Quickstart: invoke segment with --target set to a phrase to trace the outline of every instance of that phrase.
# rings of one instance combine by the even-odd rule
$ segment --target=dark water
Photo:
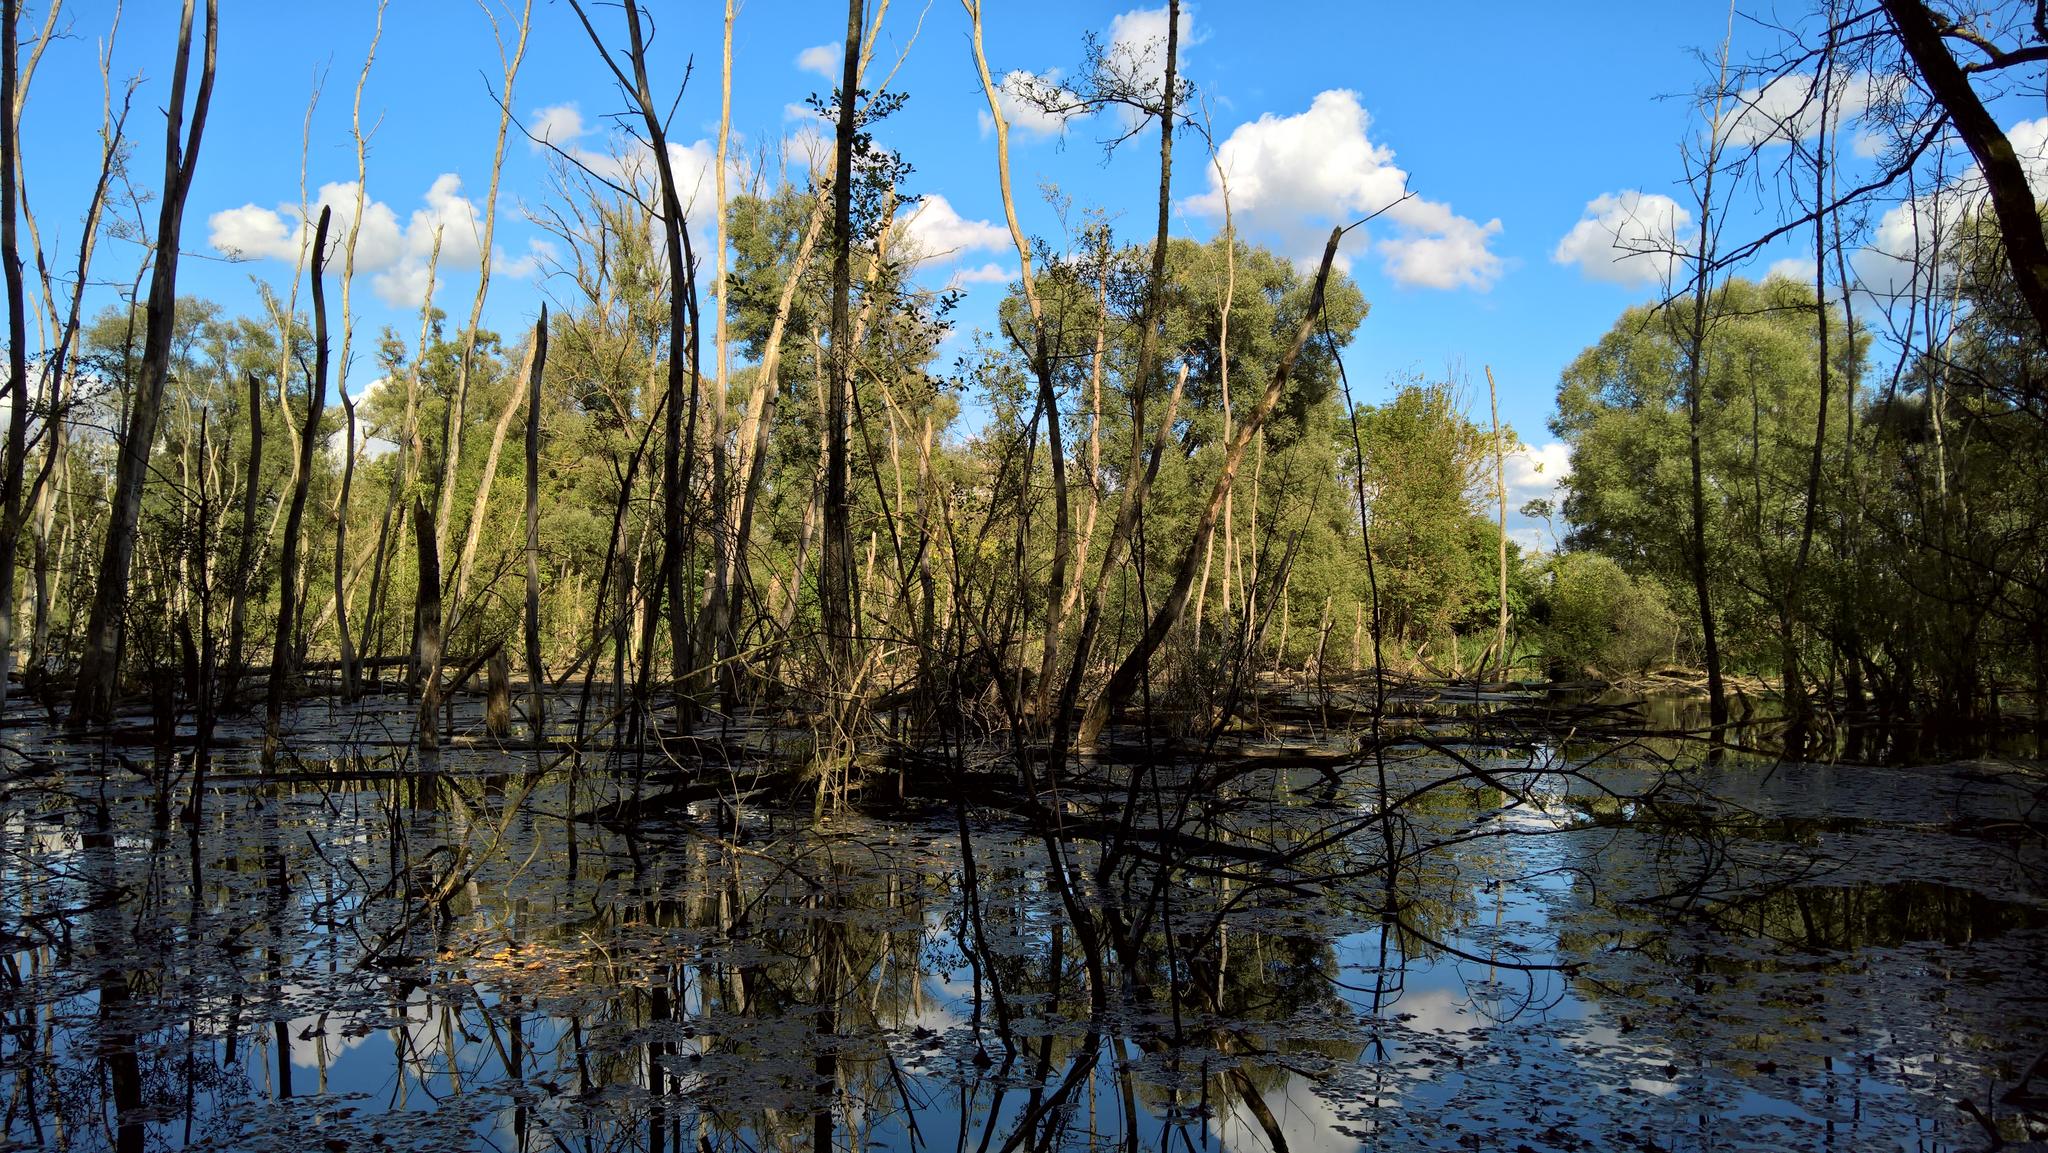
[[[1373,762],[1247,768],[1204,795],[1180,849],[1154,839],[1096,879],[1100,840],[1073,839],[1067,864],[1103,932],[1104,1005],[1091,1007],[1087,943],[1061,906],[1042,836],[991,807],[970,809],[978,918],[950,805],[825,819],[762,802],[652,806],[636,831],[571,818],[631,792],[627,773],[586,761],[572,794],[566,763],[530,780],[531,751],[449,750],[433,774],[396,749],[391,716],[304,717],[295,775],[268,779],[241,748],[220,754],[197,831],[155,831],[149,750],[80,748],[16,729],[0,835],[0,1072],[5,1148],[438,1150],[1097,1149],[1969,1150],[1991,1140],[1957,1101],[1970,1100],[2012,1141],[2048,1113],[2048,1073],[2008,1098],[2048,1041],[2048,781],[2010,763],[1890,769],[1685,761],[1567,743],[1395,753],[1388,791],[1404,797],[1391,906]],[[1094,798],[1078,790],[1052,806],[1084,829]],[[1153,812],[1176,808],[1168,768]]]

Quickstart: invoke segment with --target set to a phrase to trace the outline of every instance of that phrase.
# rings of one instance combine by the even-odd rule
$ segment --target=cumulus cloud
[[[1234,130],[1217,151],[1217,164],[1209,167],[1209,190],[1188,200],[1189,209],[1218,219],[1223,215],[1226,185],[1232,217],[1241,228],[1276,235],[1304,261],[1319,255],[1322,238],[1311,223],[1359,217],[1385,208],[1371,238],[1356,241],[1382,257],[1384,271],[1398,283],[1418,287],[1488,289],[1503,271],[1502,260],[1489,246],[1502,229],[1498,219],[1483,224],[1455,213],[1448,204],[1419,197],[1404,198],[1409,175],[1394,163],[1394,151],[1369,139],[1370,117],[1351,90],[1331,90],[1318,94],[1307,111],[1291,116],[1265,115]]]
[[[440,273],[476,270],[481,264],[482,212],[462,191],[460,178],[451,172],[438,175],[403,224],[387,202],[365,198],[354,253],[354,273],[369,275],[377,296],[391,307],[415,308],[423,299],[438,232]],[[294,263],[309,256],[320,208],[330,209],[330,259],[338,263],[355,220],[358,192],[354,181],[323,184],[309,206],[281,204],[272,210],[251,203],[217,212],[209,217],[209,244],[223,254],[236,259],[272,259]],[[505,275],[526,275],[535,265],[536,253],[514,258],[496,250],[493,261]]]
[[[1851,262],[1861,287],[1881,296],[1909,291],[1919,270],[1931,266],[1939,250],[1951,242],[1960,223],[1983,208],[1989,195],[1980,167],[1972,165],[1944,188],[1896,204],[1880,218],[1868,246],[1854,255]],[[2014,123],[2006,133],[2037,200],[2048,194],[2048,117]]]
[[[1113,18],[1104,45],[1106,61],[1121,74],[1154,91],[1163,86],[1169,9],[1164,6],[1158,8],[1138,9],[1122,13]],[[1180,14],[1177,43],[1177,70],[1182,71],[1187,48],[1197,42],[1191,13],[1184,8]]]
[[[844,62],[844,46],[837,43],[826,43],[803,49],[795,58],[795,65],[799,70],[819,75],[827,80],[836,81],[842,78]]]
[[[1061,134],[1073,123],[1086,118],[1088,113],[1072,106],[1079,104],[1079,96],[1061,85],[1059,69],[1051,69],[1041,74],[1019,69],[1006,73],[997,85],[997,101],[1005,119],[1012,129],[1034,136],[1045,137]]]
[[[1666,195],[1627,190],[1602,195],[1587,203],[1581,218],[1553,249],[1553,260],[1561,264],[1576,264],[1587,278],[1633,287],[1664,283],[1676,276],[1688,246],[1680,236],[1693,220],[1690,212]]]
[[[1743,88],[1732,96],[1733,113],[1724,131],[1725,141],[1739,147],[1789,143],[1814,138],[1821,126],[1821,92],[1814,74],[1794,73],[1776,77],[1760,87]],[[1845,122],[1856,119],[1873,100],[1873,84],[1870,75],[1858,73],[1839,80],[1836,91],[1829,97],[1829,132],[1840,132]]]
[[[898,223],[909,247],[926,262],[943,262],[973,251],[999,251],[1011,246],[1012,241],[1006,228],[986,220],[970,220],[963,218],[944,196],[932,193],[924,195],[913,212]]]
[[[949,287],[962,287],[979,284],[1007,284],[1017,276],[1014,271],[994,262],[990,262],[974,268],[963,267],[954,271],[949,281]]]
[[[578,107],[573,102],[540,108],[533,115],[528,130],[533,140],[532,147],[538,152],[548,143],[565,149],[575,140],[584,135],[586,129]]]
[[[1554,519],[1561,513],[1563,501],[1562,484],[1570,474],[1570,446],[1558,440],[1537,445],[1522,445],[1505,457],[1504,467],[1511,537],[1526,550],[1533,551],[1556,546],[1554,541],[1546,539],[1553,528],[1534,519],[1521,516],[1520,509],[1530,500],[1540,499],[1552,502]]]

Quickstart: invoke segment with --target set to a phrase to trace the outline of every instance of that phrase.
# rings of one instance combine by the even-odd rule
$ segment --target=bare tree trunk
[[[1489,397],[1495,455],[1498,520],[1498,611],[1495,650],[1504,674],[1510,664],[1508,649],[1508,570],[1506,517],[1507,513],[1504,462],[1505,443],[1502,437],[1498,415],[1497,387],[1489,364],[1485,369],[1489,387]],[[1486,674],[1483,664],[1479,675],[1483,680]]]
[[[509,658],[503,647],[494,648],[486,663],[487,675],[487,688],[485,714],[486,729],[495,738],[502,739],[510,733],[510,667]]]
[[[536,345],[529,343],[519,371],[507,379],[510,383],[505,404],[495,425],[473,502],[454,574],[451,600],[448,606],[447,632],[451,637],[459,627],[468,609],[467,599],[468,585],[502,454],[512,420],[522,407],[526,392],[521,386],[533,372]]]
[[[1090,372],[1090,417],[1088,433],[1088,505],[1078,537],[1076,561],[1062,607],[1062,617],[1071,613],[1080,594],[1101,503],[1102,485],[1100,466],[1100,444],[1102,380],[1104,366],[1108,314],[1106,246],[1100,255],[1105,265],[1098,283],[1098,318]]]
[[[184,206],[195,169],[213,85],[218,45],[217,0],[206,0],[203,61],[188,134],[183,129],[195,0],[184,0],[167,115],[165,175],[147,313],[141,374],[133,395],[125,434],[120,444],[107,532],[70,719],[75,727],[110,717],[119,673],[118,662],[141,504],[168,372],[176,301],[176,276]]]
[[[1175,625],[1188,600],[1198,561],[1212,535],[1224,502],[1250,443],[1278,403],[1298,357],[1320,319],[1327,282],[1342,236],[1342,229],[1333,229],[1323,255],[1304,316],[1293,343],[1281,360],[1256,409],[1248,415],[1232,437],[1210,497],[1196,525],[1194,536],[1176,568],[1172,589],[1135,646],[1112,675],[1083,718],[1079,738],[1084,747],[1093,743],[1112,712],[1135,690],[1153,654]]]
[[[262,410],[264,401],[262,383],[252,371],[247,377],[249,392],[250,445],[242,498],[241,529],[231,602],[228,657],[219,704],[224,710],[235,707],[244,654],[247,608],[250,592],[255,583],[257,541],[255,532],[256,512],[260,497],[263,436]]]
[[[344,700],[353,701],[360,695],[361,683],[358,655],[348,624],[348,591],[346,585],[346,538],[355,461],[356,413],[348,388],[353,331],[352,292],[356,253],[367,196],[367,140],[361,124],[362,97],[381,39],[383,20],[388,0],[379,0],[375,16],[375,29],[359,78],[352,107],[351,129],[356,151],[357,173],[355,210],[342,248],[340,378],[337,390],[346,414],[343,481],[336,513],[334,572],[334,612],[337,626],[341,687]]]
[[[1781,615],[1781,694],[1788,724],[1784,753],[1793,760],[1804,759],[1812,707],[1805,688],[1799,640],[1800,599],[1819,512],[1822,471],[1827,435],[1827,414],[1832,382],[1827,268],[1826,213],[1829,134],[1829,116],[1833,114],[1833,22],[1818,84],[1821,111],[1814,148],[1814,242],[1818,391],[1816,423],[1805,493],[1801,532],[1795,562],[1786,582]],[[2032,231],[2037,242],[2041,237],[2036,217]]]
[[[430,332],[442,236],[442,228],[435,228],[430,253],[417,349],[406,379],[406,400],[393,476],[380,526],[372,563],[370,592],[367,610],[373,652],[382,655],[382,627],[387,589],[386,574],[394,534],[402,530],[407,510],[403,499],[419,470],[423,448],[418,426],[420,363],[424,358]],[[408,675],[409,683],[417,678]]]
[[[858,613],[855,597],[848,454],[847,449],[848,411],[855,352],[850,336],[852,193],[863,5],[862,0],[849,0],[836,133],[831,304],[831,355],[825,429],[827,462],[823,507],[823,547],[819,582],[821,623],[825,636],[829,686],[841,687],[852,678]]]
[[[699,623],[697,650],[706,661],[719,661],[723,674],[716,679],[730,688],[731,667],[721,662],[733,652],[731,585],[737,558],[735,539],[730,532],[731,480],[726,438],[728,372],[727,243],[727,159],[731,118],[732,47],[736,0],[724,0],[721,84],[721,115],[715,163],[714,356],[714,383],[710,400],[711,506],[714,512],[713,563]]]
[[[344,700],[353,702],[360,694],[360,679],[357,650],[352,639],[348,619],[348,590],[346,586],[346,544],[353,476],[355,468],[356,416],[354,403],[345,390],[339,394],[345,413],[345,431],[343,475],[336,515],[333,574],[334,584],[334,609],[338,640],[341,686]]]
[[[976,65],[995,129],[1000,193],[1010,234],[1020,259],[1020,280],[1032,320],[1032,346],[1028,353],[1039,390],[1039,406],[1045,413],[1055,507],[1055,532],[1051,570],[1044,588],[1044,637],[1039,672],[1039,693],[1032,710],[1043,724],[1055,699],[1053,681],[1061,646],[1064,589],[1072,545],[1064,445],[1061,433],[1059,402],[1054,384],[1051,341],[1031,262],[1031,247],[1017,220],[1011,185],[1008,143],[1009,126],[983,51],[980,0],[964,0],[972,21],[972,44]]]
[[[61,318],[55,313],[55,293],[46,264],[38,256],[38,270],[44,282],[44,295],[59,333],[55,349],[45,360],[47,440],[44,459],[27,502],[33,508],[35,606],[29,666],[42,670],[47,664],[53,597],[49,538],[54,526],[61,488],[67,478],[69,431],[63,394],[69,356],[79,329],[83,301],[109,187],[125,138],[125,122],[135,85],[131,82],[117,114],[112,103],[111,68],[112,33],[101,52],[101,71],[104,91],[101,166],[87,210],[79,246],[68,313]],[[58,6],[52,5],[48,17],[54,19]],[[17,91],[17,107],[25,94]]]
[[[439,748],[438,713],[441,699],[440,670],[442,650],[440,574],[433,513],[419,497],[414,498],[415,537],[418,557],[418,570],[413,651],[422,689],[418,710],[419,744],[424,749]]]
[[[529,684],[528,721],[537,747],[545,732],[544,690],[545,682],[540,636],[539,523],[539,451],[541,395],[547,355],[548,311],[544,303],[533,335],[534,351],[528,381],[525,457],[525,515],[526,543],[525,633],[527,672]]]
[[[491,282],[496,206],[516,83],[531,25],[531,0],[525,0],[520,20],[517,41],[509,61],[504,59],[502,35],[498,40],[503,70],[504,90],[500,99],[501,110],[480,236],[479,281],[463,336],[463,347],[457,366],[457,381],[444,418],[442,469],[437,494],[437,528],[443,535],[451,529],[468,390],[474,365],[478,327]],[[446,551],[446,539],[436,539],[436,554]],[[458,596],[455,611],[461,611]]]
[[[2016,287],[2044,337],[2048,337],[2048,238],[2044,238],[2036,198],[2017,152],[1969,82],[1968,75],[1949,50],[1944,38],[1951,24],[1919,0],[1879,0],[1898,33],[1900,42],[1926,87],[1963,140],[1982,172]]]
[[[0,5],[0,85],[0,196],[0,268],[4,268],[8,333],[7,381],[5,391],[9,401],[4,460],[0,465],[0,715],[4,715],[9,683],[14,670],[16,577],[16,556],[23,520],[22,510],[30,400],[28,393],[26,291],[17,235],[19,118],[14,112],[17,105],[19,0],[4,0]]]
[[[265,757],[272,760],[277,750],[284,695],[298,664],[295,642],[299,605],[298,565],[304,512],[319,435],[329,365],[323,271],[331,209],[323,207],[316,229],[312,259],[312,294],[316,328],[314,373],[308,384],[308,408],[300,432],[298,455],[298,478],[294,485],[286,521],[280,561],[280,603],[267,691]]]
[[[1708,152],[1701,193],[1698,241],[1694,254],[1693,305],[1689,331],[1686,335],[1688,442],[1690,477],[1690,532],[1688,560],[1702,633],[1703,655],[1707,668],[1710,720],[1717,737],[1727,723],[1728,715],[1715,616],[1713,612],[1705,542],[1706,510],[1701,439],[1703,391],[1706,383],[1705,355],[1708,312],[1712,296],[1713,261],[1709,249],[1712,242],[1713,182],[1723,144],[1721,132],[1722,92],[1725,88],[1728,42],[1724,39],[1716,101],[1709,127]]]

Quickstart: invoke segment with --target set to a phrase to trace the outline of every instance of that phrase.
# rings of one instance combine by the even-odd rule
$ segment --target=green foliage
[[[1611,680],[1643,672],[1673,656],[1682,626],[1663,589],[1652,579],[1631,577],[1614,559],[1596,553],[1580,552],[1554,557],[1544,567],[1531,608],[1530,637],[1544,655],[1551,677],[1571,680],[1587,671]]]

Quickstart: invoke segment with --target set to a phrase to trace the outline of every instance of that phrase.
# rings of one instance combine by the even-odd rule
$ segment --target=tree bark
[[[14,668],[14,632],[17,548],[23,523],[22,501],[27,452],[28,394],[26,292],[17,234],[19,117],[13,114],[17,101],[19,0],[3,0],[0,9],[0,99],[0,199],[0,268],[4,268],[8,337],[6,393],[10,401],[3,462],[0,466],[0,715],[4,715],[10,677]]]
[[[439,748],[438,713],[441,696],[439,676],[442,652],[440,575],[434,515],[420,498],[414,497],[415,536],[418,559],[417,593],[415,606],[414,661],[422,688],[418,710],[419,744],[422,749]]]
[[[533,336],[534,353],[528,380],[525,450],[525,520],[526,540],[525,637],[529,700],[528,721],[537,747],[543,736],[545,725],[544,696],[545,683],[540,636],[539,523],[539,453],[541,394],[547,354],[548,312],[544,303]]]
[[[857,122],[857,92],[862,36],[863,0],[849,0],[836,134],[833,223],[833,259],[830,330],[832,337],[825,429],[827,462],[823,506],[823,544],[819,582],[821,623],[825,636],[829,686],[841,687],[852,678],[858,613],[855,597],[854,562],[850,520],[851,508],[847,443],[849,399],[854,357],[850,318],[853,160]]]
[[[300,427],[297,478],[293,486],[280,555],[280,601],[267,690],[265,760],[275,757],[284,697],[297,666],[296,637],[299,606],[298,570],[303,522],[325,398],[329,354],[323,272],[331,209],[323,207],[317,224],[311,261],[313,306],[315,321],[315,367],[308,385],[307,415]]]
[[[119,448],[108,527],[70,717],[75,728],[110,717],[119,674],[118,661],[142,499],[168,372],[176,301],[176,276],[184,207],[196,165],[214,81],[218,39],[217,0],[206,0],[203,61],[188,134],[183,128],[195,0],[184,0],[167,115],[165,177],[146,318],[144,351],[126,431]]]

